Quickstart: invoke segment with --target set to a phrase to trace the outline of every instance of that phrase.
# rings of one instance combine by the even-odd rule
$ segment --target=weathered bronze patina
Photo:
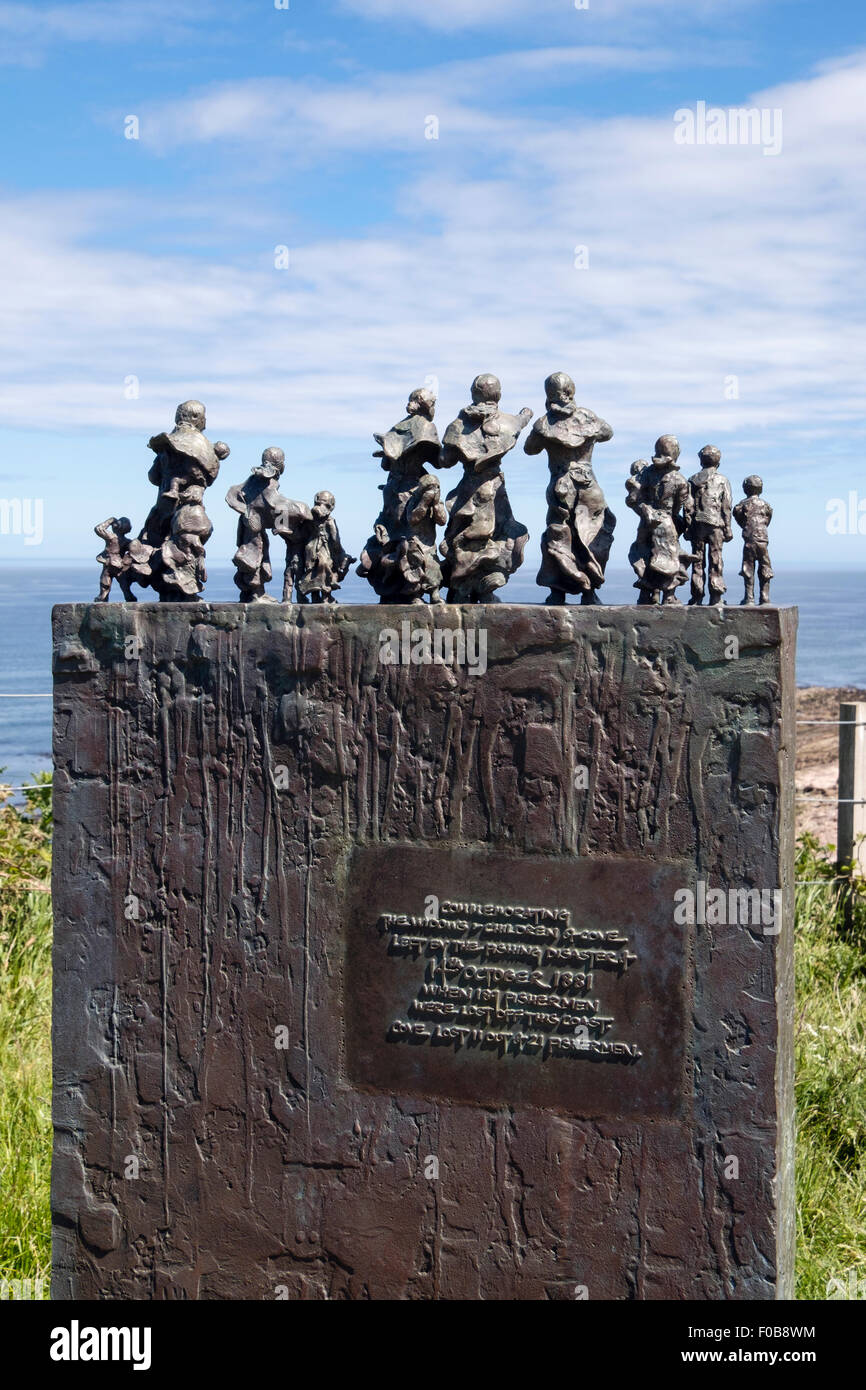
[[[795,612],[769,607],[321,606],[96,603],[55,609],[54,1298],[763,1299],[791,1296],[793,1239],[791,990]]]

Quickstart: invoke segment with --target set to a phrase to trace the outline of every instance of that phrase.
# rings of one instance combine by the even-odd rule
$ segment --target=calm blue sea
[[[866,687],[866,572],[850,571],[786,570],[779,566],[779,576],[773,583],[773,602],[799,606],[800,616],[797,669],[799,685]],[[51,691],[51,649],[50,615],[53,604],[93,600],[98,586],[98,567],[94,564],[51,565],[0,563],[0,693],[34,693]],[[0,768],[6,768],[1,780],[18,785],[36,771],[51,769],[51,700],[0,699]],[[604,592],[609,603],[633,603],[635,596],[632,571],[609,570]],[[231,567],[209,566],[210,578],[205,597],[213,600],[236,599]],[[502,593],[514,602],[538,602],[543,593],[534,584],[534,573],[518,574]],[[369,602],[371,591],[365,582],[350,574],[340,593],[345,602]],[[739,600],[741,582],[734,572],[728,579],[730,597]]]

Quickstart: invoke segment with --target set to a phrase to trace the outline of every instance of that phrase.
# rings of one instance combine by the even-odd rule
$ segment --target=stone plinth
[[[793,1240],[792,1141],[794,610],[483,607],[330,607],[116,604],[55,609],[55,737],[54,1296],[59,1298],[760,1299],[791,1296]]]

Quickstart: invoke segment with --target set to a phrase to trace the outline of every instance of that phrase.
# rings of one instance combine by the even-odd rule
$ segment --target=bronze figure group
[[[106,546],[97,558],[103,569],[97,602],[107,602],[115,579],[126,600],[135,602],[131,584],[152,588],[163,602],[196,600],[206,584],[205,544],[214,530],[203,506],[204,491],[216,480],[220,462],[230,455],[227,444],[211,444],[205,436],[205,407],[198,401],[186,401],[177,407],[174,431],[154,436],[148,444],[157,456],[147,475],[159,493],[138,539],[129,541],[129,518],[109,518],[94,529]],[[235,580],[241,602],[277,602],[264,589],[272,574],[268,532],[284,540],[286,548],[283,602],[330,602],[354,559],[343,550],[332,514],[336,500],[329,491],[318,492],[311,508],[282,496],[278,484],[285,465],[284,451],[274,446],[265,449],[260,463],[243,484],[230,487],[225,501],[239,516],[235,556]]]
[[[761,499],[762,480],[754,474],[744,480],[745,498],[733,508],[730,481],[718,471],[722,453],[716,446],[706,446],[699,452],[700,469],[687,480],[678,467],[680,447],[674,435],[659,438],[652,461],[637,460],[626,483],[626,503],[640,518],[637,536],[628,556],[637,576],[638,604],[679,604],[675,590],[686,582],[691,567],[690,606],[702,605],[708,587],[710,605],[722,604],[726,588],[723,575],[723,545],[733,539],[732,517],[743,530],[743,564],[740,572],[746,582],[742,605],[754,605],[754,577],[757,564],[760,604],[769,604],[770,566],[767,529],[773,509]]]
[[[447,428],[441,441],[434,421],[436,398],[423,387],[410,394],[405,417],[384,434],[374,435],[385,479],[381,510],[356,568],[383,604],[498,603],[498,592],[522,563],[529,533],[512,511],[501,466],[534,416],[528,407],[513,416],[500,409],[501,387],[497,377],[483,373],[472,382],[470,402]],[[710,444],[699,451],[700,469],[687,479],[679,467],[680,444],[672,434],[658,439],[652,460],[637,459],[626,482],[626,505],[638,515],[637,535],[629,551],[640,605],[679,604],[676,592],[691,577],[689,605],[724,602],[723,546],[733,538],[732,521],[743,530],[744,605],[754,604],[757,577],[759,604],[768,604],[772,572],[767,531],[773,515],[756,474],[744,479],[744,498],[734,506],[729,480],[719,471],[721,452]],[[148,475],[159,494],[138,537],[130,541],[130,519],[110,517],[94,529],[104,544],[98,602],[107,602],[115,579],[126,601],[135,601],[132,584],[153,589],[161,602],[197,600],[206,583],[205,546],[213,529],[202,502],[230,448],[205,438],[205,407],[189,400],[177,408],[174,430],[149,440],[155,458]],[[545,381],[545,408],[524,441],[526,455],[547,454],[550,478],[537,584],[549,590],[547,605],[563,605],[572,594],[583,604],[598,604],[617,522],[591,467],[594,446],[613,439],[611,425],[575,401],[575,383],[566,373],[556,371]],[[318,491],[311,507],[283,496],[278,486],[286,464],[282,449],[271,446],[243,484],[230,487],[225,501],[238,516],[235,580],[241,602],[277,602],[265,589],[272,576],[270,536],[284,540],[286,551],[282,602],[331,603],[354,560],[341,545],[332,492]],[[459,466],[463,474],[444,500],[435,470]],[[446,528],[437,546],[437,526]]]
[[[317,492],[312,508],[283,496],[277,487],[285,462],[283,450],[274,446],[264,449],[261,462],[244,484],[230,487],[225,501],[239,516],[236,551],[234,557],[235,583],[239,590],[241,602],[276,602],[265,590],[265,585],[272,577],[268,532],[282,539],[287,547],[282,602],[315,602],[337,602],[333,597],[353,560],[342,548],[336,524],[331,515],[335,504],[334,495],[327,491]]]

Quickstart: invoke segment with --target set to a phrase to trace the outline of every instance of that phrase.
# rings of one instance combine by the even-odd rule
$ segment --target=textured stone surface
[[[791,1002],[794,637],[793,611],[510,607],[406,608],[138,604],[66,606],[55,610],[55,1298],[573,1298],[746,1299],[790,1296],[792,1271]],[[414,627],[485,628],[488,668],[482,676],[466,666],[381,664],[379,630],[406,620]],[[671,893],[701,887],[781,889],[783,926],[676,924]],[[528,984],[470,972],[527,969]]]

